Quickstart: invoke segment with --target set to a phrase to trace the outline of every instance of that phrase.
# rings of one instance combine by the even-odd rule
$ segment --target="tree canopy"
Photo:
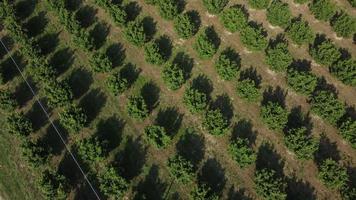
[[[335,161],[331,159],[327,159],[322,162],[322,163],[319,169],[319,178],[326,186],[331,188],[334,189],[340,189],[345,185],[348,180],[347,169],[341,166]]]
[[[341,53],[337,47],[333,44],[331,40],[325,40],[325,41],[313,45],[310,49],[310,55],[314,58],[316,62],[323,65],[330,66],[341,58]]]
[[[309,7],[310,11],[314,14],[315,18],[319,20],[328,21],[334,16],[336,9],[334,3],[333,3],[329,0],[313,0],[309,5]]]
[[[255,183],[255,187],[257,194],[267,200],[285,200],[287,196],[286,189],[287,185],[282,178],[278,177],[277,176],[276,172],[272,169],[264,169],[260,170],[256,170],[255,177],[254,181]]]
[[[169,169],[170,174],[180,182],[186,184],[184,183],[188,183],[192,181],[194,177],[194,171],[192,163],[190,161],[179,155],[176,155],[168,159],[168,161],[167,165]]]
[[[136,19],[136,20],[128,22],[126,27],[124,30],[124,36],[126,39],[127,40],[134,45],[139,46],[139,47],[143,46],[146,41],[147,41],[147,37],[145,31],[142,20],[140,19]]]
[[[115,199],[121,199],[123,198],[126,191],[128,190],[129,186],[128,182],[118,174],[118,172],[112,167],[105,167],[99,174],[98,180],[99,184],[100,191],[104,193],[108,198]]]
[[[270,0],[248,0],[248,3],[252,8],[257,9],[265,9],[269,6],[270,2]]]
[[[283,28],[286,28],[289,24],[292,17],[292,16],[291,12],[287,3],[283,3],[282,1],[278,0],[273,0],[267,10],[267,20],[274,26],[279,26]]]
[[[225,133],[227,131],[229,124],[228,120],[224,117],[220,109],[215,109],[211,110],[208,110],[205,115],[204,121],[203,122],[203,126],[207,129],[210,134],[215,135],[221,135]]]
[[[264,36],[264,31],[262,27],[260,26],[256,27],[249,25],[248,24],[240,33],[240,39],[244,46],[253,51],[259,51],[264,50],[267,46],[268,42],[265,35]]]
[[[149,112],[148,107],[144,99],[141,95],[137,95],[139,96],[132,96],[130,97],[126,107],[128,113],[132,118],[142,120],[146,118],[148,116]]]
[[[294,152],[299,159],[312,159],[315,151],[317,150],[317,141],[314,139],[312,137],[308,132],[307,128],[303,127],[298,127],[300,128],[293,128],[288,130],[285,134],[284,141],[287,147],[288,148]]]
[[[243,9],[240,5],[234,5],[236,6],[232,6],[224,10],[220,15],[220,20],[222,24],[228,31],[233,32],[240,31],[245,27],[248,25],[248,17]]]
[[[192,87],[188,87],[190,88],[186,88],[183,99],[183,103],[186,105],[190,112],[195,113],[201,112],[207,108],[208,103],[208,99],[207,95],[203,92],[199,91],[199,90]]]
[[[232,48],[228,48],[221,52],[221,53],[219,57],[216,61],[215,63],[215,67],[219,76],[223,79],[226,80],[231,80],[237,76],[240,68],[241,66],[239,54],[233,49]]]
[[[266,123],[268,127],[274,130],[282,130],[287,123],[288,121],[288,111],[278,103],[276,102],[269,101],[264,105],[262,105],[260,114],[262,118],[262,120]]]
[[[287,28],[287,34],[291,39],[292,41],[298,45],[307,44],[312,43],[314,39],[314,34],[312,30],[308,24],[309,23],[301,19],[294,19]]]
[[[312,94],[312,93],[315,89],[318,83],[318,77],[309,70],[306,70],[295,67],[291,67],[288,69],[287,76],[287,83],[291,88],[297,92],[308,96]]]
[[[184,70],[180,68],[177,64],[173,63],[167,63],[162,71],[162,77],[165,83],[168,87],[168,88],[172,90],[176,90],[180,88],[185,82],[185,74]]]
[[[61,125],[69,131],[72,132],[77,132],[81,130],[79,129],[82,129],[87,121],[87,117],[83,112],[81,108],[76,106],[72,104],[73,105],[66,106],[63,110],[63,111],[59,113],[59,118]]]
[[[174,21],[174,29],[180,38],[187,39],[193,36],[197,33],[199,28],[199,24],[195,21],[190,12],[186,12],[177,16]]]
[[[279,43],[269,45],[269,46],[266,50],[266,62],[272,70],[279,72],[285,72],[289,66],[293,61],[293,58],[291,54],[288,49],[288,44],[285,42],[277,42]]]
[[[352,58],[349,58],[345,59],[341,59],[335,63],[330,66],[330,72],[345,84],[353,86],[356,86],[356,60]]]
[[[144,130],[145,135],[148,141],[156,147],[160,149],[163,148],[164,148],[169,144],[171,140],[169,136],[168,136],[164,127],[157,125],[148,125]]]
[[[205,59],[211,58],[217,51],[219,47],[220,43],[220,40],[217,35],[215,31],[212,27],[207,27],[198,35],[194,44],[193,43],[193,48],[195,49],[198,54],[200,58]]]
[[[8,130],[10,134],[13,134],[19,136],[28,136],[32,131],[33,133],[33,126],[31,121],[25,117],[22,113],[18,113],[14,112],[7,117],[6,121]]]
[[[217,14],[221,12],[227,4],[229,0],[203,0],[203,4],[208,11],[209,13],[213,14]]]
[[[236,139],[232,141],[229,145],[228,151],[241,168],[247,167],[246,166],[254,163],[256,159],[256,154],[253,149],[248,145],[250,145],[248,139],[244,138],[236,138]]]
[[[348,14],[344,11],[342,11],[336,15],[331,21],[331,25],[332,25],[334,31],[336,32],[337,36],[342,37],[348,38],[352,36],[356,31],[356,19]]]

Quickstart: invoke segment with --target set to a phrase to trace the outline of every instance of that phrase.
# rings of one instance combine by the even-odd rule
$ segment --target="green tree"
[[[212,27],[207,27],[209,28],[206,28],[198,35],[194,44],[193,43],[193,48],[195,49],[198,54],[200,58],[204,59],[211,58],[217,51],[219,47],[220,41],[216,33]]]
[[[348,0],[349,4],[350,3],[352,7],[356,7],[356,0]]]
[[[287,3],[283,3],[282,1],[278,0],[273,0],[270,6],[268,7],[267,12],[267,20],[274,26],[279,26],[283,28],[286,28],[289,24],[292,16],[291,12]]]
[[[122,76],[120,72],[118,72],[109,76],[106,82],[108,89],[113,95],[117,96],[118,94],[122,94],[127,88],[128,90],[129,85],[128,80]]]
[[[59,113],[59,120],[62,126],[71,132],[79,132],[84,126],[87,121],[87,117],[83,112],[83,110],[79,107],[78,107],[73,104],[64,108],[63,111]]]
[[[309,70],[297,69],[296,67],[292,67],[288,69],[287,76],[287,83],[291,88],[297,92],[308,96],[312,94],[312,93],[315,89],[318,83],[318,77]]]
[[[248,3],[252,8],[257,9],[265,9],[269,6],[270,2],[270,0],[248,0]]]
[[[168,159],[168,161],[167,165],[170,173],[175,179],[184,184],[191,182],[193,180],[194,172],[193,166],[191,162],[183,157],[179,155],[175,155],[175,156]]]
[[[38,185],[43,194],[45,198],[46,199],[50,200],[54,199],[59,200],[64,200],[67,198],[68,192],[68,184],[66,178],[62,175],[61,175],[56,172],[48,170],[44,170],[38,182]]]
[[[244,46],[253,51],[259,51],[264,50],[267,46],[268,42],[265,35],[264,36],[264,31],[262,27],[260,26],[256,27],[249,25],[248,24],[240,33],[240,39]]]
[[[261,110],[261,114],[260,112],[263,121],[267,124],[268,127],[274,130],[281,130],[284,128],[288,121],[288,111],[278,103],[276,102],[269,101],[264,105],[262,105]]]
[[[189,12],[187,12],[177,16],[174,20],[174,29],[179,37],[185,39],[187,39],[193,36],[198,32],[199,28],[199,26],[197,22],[195,22],[193,18]]]
[[[334,125],[336,125],[337,121],[345,114],[345,108],[342,102],[339,101],[334,93],[328,91],[322,90],[320,90],[315,92],[312,96],[310,100],[311,107],[311,111],[318,115],[329,122]]]
[[[249,78],[247,78],[238,81],[236,88],[237,95],[243,99],[245,99],[249,102],[253,102],[258,100],[259,99],[261,95],[258,86],[255,81]]]
[[[123,6],[111,3],[110,6],[107,7],[107,9],[111,17],[115,23],[116,24],[120,26],[121,26],[125,25],[128,19],[128,16],[126,12],[124,7]]]
[[[331,41],[332,40],[326,40],[318,44],[314,44],[310,49],[310,55],[314,58],[317,63],[328,66],[332,66],[332,64],[339,60],[341,56],[341,52],[338,49]]]
[[[149,112],[148,107],[144,99],[141,95],[137,96],[131,96],[127,104],[127,111],[128,113],[132,118],[142,120],[148,116]]]
[[[82,160],[87,164],[89,165],[93,165],[94,163],[98,163],[104,160],[105,153],[106,153],[104,148],[103,150],[102,144],[97,137],[89,137],[91,138],[86,138],[81,140],[77,146],[77,152],[81,159]]]
[[[157,41],[152,41],[148,43],[147,43],[144,48],[144,53],[146,62],[151,63],[149,64],[159,65],[163,64],[167,59],[164,54],[164,53],[160,47]]]
[[[189,111],[193,113],[197,113],[201,112],[206,109],[206,108],[208,104],[208,99],[207,95],[203,92],[199,91],[199,90],[192,87],[186,89],[183,98],[183,102],[187,107]]]
[[[232,48],[228,48],[221,52],[221,53],[219,57],[216,61],[215,63],[215,67],[219,76],[223,79],[226,80],[231,80],[237,76],[240,68],[241,66],[239,54],[233,49]]]
[[[12,134],[19,136],[28,136],[32,131],[33,133],[33,126],[31,121],[25,117],[22,113],[18,113],[14,112],[15,113],[10,114],[6,119],[7,128],[9,133]]]
[[[341,59],[339,60],[330,67],[330,72],[340,80],[347,85],[356,86],[356,60],[351,58],[347,58],[349,59]]]
[[[334,3],[333,3],[329,0],[314,0],[309,4],[309,8],[311,12],[312,12],[316,19],[325,21],[329,21],[334,15],[336,10]]]
[[[203,0],[203,4],[206,9],[207,9],[209,13],[213,14],[217,14],[221,12],[227,4],[230,1],[228,0]]]
[[[293,58],[291,54],[288,49],[288,44],[285,42],[278,42],[277,44],[273,44],[268,47],[266,51],[266,55],[265,60],[266,62],[272,70],[279,72],[285,72],[289,66],[293,61]]]
[[[116,170],[112,167],[105,167],[99,174],[98,180],[99,184],[100,191],[106,196],[111,199],[121,199],[123,198],[125,193],[128,189],[129,185],[127,181],[118,174]]]
[[[172,90],[176,90],[180,88],[185,82],[185,75],[184,70],[180,68],[177,64],[172,63],[168,63],[164,68],[162,72],[162,77],[165,83],[168,87],[168,88]]]
[[[347,183],[348,179],[347,171],[345,167],[340,166],[337,162],[331,159],[327,159],[322,162],[322,163],[319,169],[319,173],[318,175],[320,180],[328,187],[332,189],[341,189]]]
[[[256,154],[253,150],[249,145],[249,143],[248,139],[244,138],[237,138],[229,144],[229,146],[228,150],[231,155],[241,168],[247,167],[246,166],[254,163],[256,159]]]
[[[144,130],[145,135],[148,141],[152,144],[157,148],[162,149],[160,148],[164,148],[170,143],[171,139],[167,134],[165,128],[161,126],[157,125],[148,125]]]
[[[337,14],[335,18],[332,21],[331,19],[331,24],[333,28],[334,31],[336,32],[337,36],[342,37],[348,38],[352,36],[356,31],[356,19],[351,16],[344,11],[341,11],[341,13]]]
[[[285,134],[284,141],[287,148],[293,151],[296,155],[298,159],[303,159],[307,160],[308,159],[312,159],[313,157],[314,152],[318,149],[317,142],[314,138],[313,140],[312,136],[308,133],[308,131],[305,127],[301,127],[299,128],[293,128],[288,130]]]
[[[287,28],[287,34],[291,39],[292,41],[298,45],[306,44],[311,43],[314,39],[314,34],[307,22],[301,19],[294,19]]]
[[[178,0],[157,0],[157,4],[155,5],[158,5],[160,16],[165,19],[170,20],[171,20],[179,14]]]
[[[0,89],[0,109],[6,111],[15,111],[13,110],[17,107],[17,103],[14,97],[10,92],[6,90]]]
[[[111,62],[108,56],[104,53],[100,51],[95,51],[90,59],[90,63],[91,67],[92,68],[94,72],[109,72],[113,67]]]
[[[126,39],[128,41],[134,45],[139,47],[143,46],[146,41],[147,41],[147,37],[144,28],[143,23],[141,19],[136,19],[136,20],[128,22],[126,27],[124,30],[124,36]]]
[[[205,117],[203,121],[203,126],[207,129],[210,134],[215,135],[221,135],[225,133],[227,131],[229,124],[228,120],[223,116],[223,114],[220,109],[214,109],[212,110],[208,110],[205,115]]]
[[[255,174],[255,180],[254,178],[256,193],[264,199],[269,200],[285,200],[287,196],[286,191],[286,187],[287,185],[282,178],[277,177],[277,175],[275,171],[271,169],[264,169],[260,170],[257,170]]]
[[[352,146],[352,147],[356,149],[356,121],[349,117],[350,118],[348,118],[344,120],[343,121],[339,127],[339,131],[343,138],[347,140]]]
[[[36,168],[42,166],[47,163],[47,162],[49,159],[49,153],[45,150],[44,145],[44,144],[39,141],[35,142],[24,140],[24,141],[21,145],[21,147],[22,155],[27,162],[34,168]]]
[[[195,186],[191,192],[190,195],[190,200],[219,200],[219,196],[213,192],[211,188],[208,186],[204,184],[200,184],[202,185]]]
[[[248,25],[248,18],[246,14],[240,5],[235,5],[224,10],[220,15],[220,20],[223,25],[228,31],[233,32],[240,31]]]
[[[44,88],[43,92],[46,97],[48,105],[52,107],[61,107],[66,105],[72,100],[73,96],[71,89],[68,83],[64,81],[63,82],[53,81],[48,81],[48,84],[44,86]]]

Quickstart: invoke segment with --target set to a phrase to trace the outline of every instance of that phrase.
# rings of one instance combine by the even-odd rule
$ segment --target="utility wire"
[[[10,54],[10,52],[6,46],[3,42],[1,38],[0,41],[5,50],[16,67],[22,78],[26,83],[32,94],[37,102],[38,103],[45,114],[47,118],[50,123],[61,140],[67,151],[70,155],[80,171],[84,177],[84,178],[88,184],[98,200],[101,200],[98,194],[94,188],[90,181],[84,172],[76,158],[67,145],[64,139],[64,138],[55,125],[52,120],[51,120],[49,115],[45,108],[37,96],[36,92],[34,90],[27,80],[26,79],[22,71],[16,62]]]

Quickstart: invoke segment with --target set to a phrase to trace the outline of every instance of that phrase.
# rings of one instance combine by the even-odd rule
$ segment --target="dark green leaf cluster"
[[[192,181],[193,180],[194,172],[193,166],[191,162],[183,157],[179,155],[175,155],[174,157],[169,158],[167,165],[169,169],[170,174],[177,180],[182,183],[188,183]]]
[[[341,52],[338,49],[332,42],[331,40],[326,40],[318,44],[313,45],[310,49],[310,55],[314,58],[316,62],[323,65],[330,66],[334,63],[339,60],[341,56]]]
[[[207,28],[206,28],[198,35],[194,44],[193,47],[197,52],[200,58],[204,59],[211,58],[217,51],[219,47],[220,40],[217,36],[217,35],[213,29],[214,28],[209,27]]]
[[[334,189],[341,189],[347,183],[348,179],[347,171],[345,167],[340,166],[337,162],[331,159],[328,159],[324,160],[319,169],[319,173],[318,175],[320,180],[328,187]]]
[[[181,68],[176,64],[172,63],[168,63],[164,68],[162,72],[162,77],[165,83],[168,87],[168,88],[172,90],[176,90],[180,88],[185,82],[185,73],[183,69]]]
[[[112,167],[107,167],[102,170],[99,174],[98,180],[99,184],[100,191],[106,196],[110,199],[122,199],[129,186],[126,180],[119,175],[116,170]]]
[[[289,24],[292,16],[291,12],[287,3],[283,3],[282,1],[278,0],[273,0],[270,6],[268,7],[267,12],[267,20],[274,26],[279,26],[283,28],[286,28]]]
[[[336,95],[331,92],[323,90],[320,90],[315,92],[312,96],[310,100],[311,107],[311,111],[332,124],[335,125],[338,121],[345,113],[345,108],[342,102],[341,102],[337,99]]]
[[[254,163],[256,159],[256,154],[253,150],[249,145],[249,143],[248,139],[244,138],[237,138],[229,144],[229,152],[233,158],[238,164],[241,168],[247,167],[246,166]]]
[[[19,136],[28,136],[32,131],[33,133],[33,127],[32,122],[28,119],[22,114],[16,113],[14,113],[8,116],[6,121],[8,130],[10,134],[13,134]]]
[[[141,19],[136,19],[136,20],[128,22],[128,23],[124,30],[124,36],[128,42],[132,43],[133,45],[138,46],[140,47],[144,45],[144,44],[147,40],[147,37],[144,28],[143,23]]]
[[[157,7],[158,5],[159,12],[161,17],[167,20],[171,20],[175,18],[179,13],[178,1],[176,0],[157,0],[156,3]]]
[[[309,8],[311,12],[312,12],[316,19],[325,21],[329,21],[334,15],[336,10],[334,3],[333,3],[329,0],[313,0],[312,3],[309,4]]]
[[[239,5],[235,5],[224,10],[220,15],[220,20],[223,25],[228,31],[233,32],[240,31],[248,25],[248,18],[242,7]]]
[[[249,102],[253,102],[259,99],[261,95],[260,92],[260,91],[255,81],[251,79],[247,78],[248,79],[239,80],[236,87],[236,92],[238,96],[242,98],[247,100]]]
[[[356,19],[348,14],[344,11],[343,11],[335,17],[331,22],[333,29],[339,37],[344,37],[348,38],[352,36],[356,31]]]
[[[41,175],[41,177],[38,183],[39,188],[42,192],[46,199],[50,200],[54,199],[59,200],[64,200],[67,198],[68,192],[68,184],[66,178],[62,175],[61,175],[56,172],[48,170],[45,170]]]
[[[350,3],[352,7],[356,7],[356,0],[348,0],[349,4]]]
[[[201,112],[205,110],[208,104],[208,98],[207,94],[192,87],[190,87],[185,90],[185,91],[183,99],[183,103],[187,106],[188,110],[193,113],[197,113]]]
[[[240,39],[244,46],[253,51],[259,51],[264,50],[267,46],[268,42],[266,37],[263,32],[264,32],[263,28],[260,26],[256,27],[249,25],[248,24],[240,33]]]
[[[145,135],[148,141],[152,144],[157,148],[162,149],[160,148],[164,148],[170,143],[171,139],[167,134],[165,128],[161,126],[157,125],[149,125],[151,126],[147,126],[144,130]]]
[[[262,119],[267,125],[270,128],[274,130],[281,130],[284,128],[288,121],[288,111],[284,108],[278,103],[276,102],[269,101],[264,105],[262,105],[261,112],[260,114]]]
[[[193,200],[219,200],[219,196],[213,192],[211,188],[208,186],[204,184],[200,184],[200,185],[194,187],[190,194],[190,199]]]
[[[203,122],[203,126],[207,129],[210,134],[215,135],[223,135],[227,131],[229,124],[228,120],[226,119],[220,109],[211,109],[213,110],[208,110],[205,115]]]
[[[228,0],[203,0],[203,4],[206,9],[207,9],[209,13],[213,14],[217,14],[221,12],[227,4],[230,1]]]
[[[289,66],[293,61],[293,58],[291,54],[288,49],[288,44],[285,42],[278,42],[277,44],[269,46],[266,51],[266,62],[272,70],[279,72],[285,72]]]
[[[282,179],[282,178],[277,177],[277,175],[275,171],[271,169],[264,169],[260,170],[257,170],[255,176],[254,183],[255,181],[255,187],[257,194],[267,200],[285,200],[287,196],[286,189],[287,184]]]
[[[44,88],[43,93],[47,100],[49,106],[53,107],[53,108],[57,107],[61,107],[66,105],[72,100],[73,96],[71,89],[67,82],[63,81],[64,82],[52,81],[45,85]]]
[[[308,133],[308,130],[304,127],[300,127],[298,128],[293,128],[288,130],[285,134],[284,141],[288,149],[292,150],[296,155],[298,159],[303,159],[307,160],[308,159],[312,159],[313,157],[314,152],[318,149],[317,142],[314,138],[313,140],[312,136]]]
[[[94,72],[109,72],[113,67],[111,62],[108,56],[104,53],[100,51],[95,51],[90,59],[90,63],[91,67],[92,68]]]
[[[89,137],[91,138],[86,138],[81,140],[77,146],[77,152],[81,159],[82,160],[88,164],[91,165],[94,163],[97,163],[103,160],[104,160],[105,153],[106,153],[104,148],[103,150],[103,146],[102,144],[97,137]]]
[[[195,35],[198,31],[199,27],[198,23],[194,21],[193,17],[187,12],[186,13],[178,15],[175,19],[174,22],[174,29],[180,38],[187,39]]]
[[[215,65],[217,72],[222,79],[227,80],[231,80],[237,76],[240,68],[241,66],[239,54],[233,49],[232,48],[228,48],[221,52],[221,53],[218,59],[216,60]]]
[[[108,89],[112,94],[116,96],[123,93],[127,88],[128,90],[129,85],[128,80],[122,76],[120,72],[118,72],[109,76],[106,82]]]
[[[10,92],[6,90],[0,89],[0,109],[6,111],[13,111],[17,106],[18,105],[14,97]]]
[[[347,85],[356,86],[356,60],[351,58],[346,58],[348,59],[343,59],[338,61],[331,66],[330,68],[330,72],[340,80]]]
[[[343,138],[349,142],[352,146],[354,148],[356,148],[356,120],[354,120],[351,118],[346,118],[341,124],[339,128],[339,131]]]
[[[312,42],[314,38],[314,34],[307,22],[301,19],[296,19],[298,20],[295,20],[288,26],[287,31],[287,35],[290,37],[292,41],[298,45],[307,44]]]
[[[21,147],[22,155],[27,162],[34,168],[42,166],[49,160],[49,153],[45,150],[44,146],[45,145],[38,141],[36,142],[25,140],[24,141],[21,145]]]
[[[318,77],[314,74],[311,71],[307,70],[298,69],[294,67],[292,67],[288,69],[287,76],[287,83],[291,88],[297,92],[308,96],[312,94],[312,93],[315,89],[318,83]]]
[[[106,10],[106,12],[108,12],[115,23],[120,26],[124,25],[127,21],[127,14],[123,6],[111,2],[111,0],[95,0],[95,3]]]
[[[70,105],[65,108],[64,108],[62,112],[59,113],[59,118],[61,125],[65,128],[70,132],[77,132],[81,130],[84,126],[87,121],[87,117],[83,112],[81,108],[74,105]]]
[[[270,0],[248,0],[248,3],[252,8],[257,9],[265,9],[269,6],[270,2]]]
[[[127,111],[130,117],[141,120],[145,119],[148,116],[149,112],[148,107],[144,99],[141,95],[137,96],[131,96],[127,104]]]
[[[164,54],[164,53],[160,47],[157,41],[152,41],[148,43],[147,43],[144,48],[144,54],[146,62],[151,63],[149,64],[159,65],[163,64],[167,59]]]

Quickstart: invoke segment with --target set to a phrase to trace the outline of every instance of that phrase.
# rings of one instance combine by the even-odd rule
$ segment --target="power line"
[[[37,103],[38,103],[45,114],[47,118],[50,123],[61,140],[67,151],[70,155],[80,171],[84,177],[84,178],[89,185],[91,189],[97,198],[99,200],[101,200],[99,196],[93,186],[84,172],[76,158],[67,145],[62,135],[54,124],[45,108],[37,96],[36,92],[34,90],[27,80],[26,79],[22,71],[13,58],[5,44],[3,42],[1,38],[0,41],[5,50],[16,67],[22,78],[26,83],[35,99]]]

